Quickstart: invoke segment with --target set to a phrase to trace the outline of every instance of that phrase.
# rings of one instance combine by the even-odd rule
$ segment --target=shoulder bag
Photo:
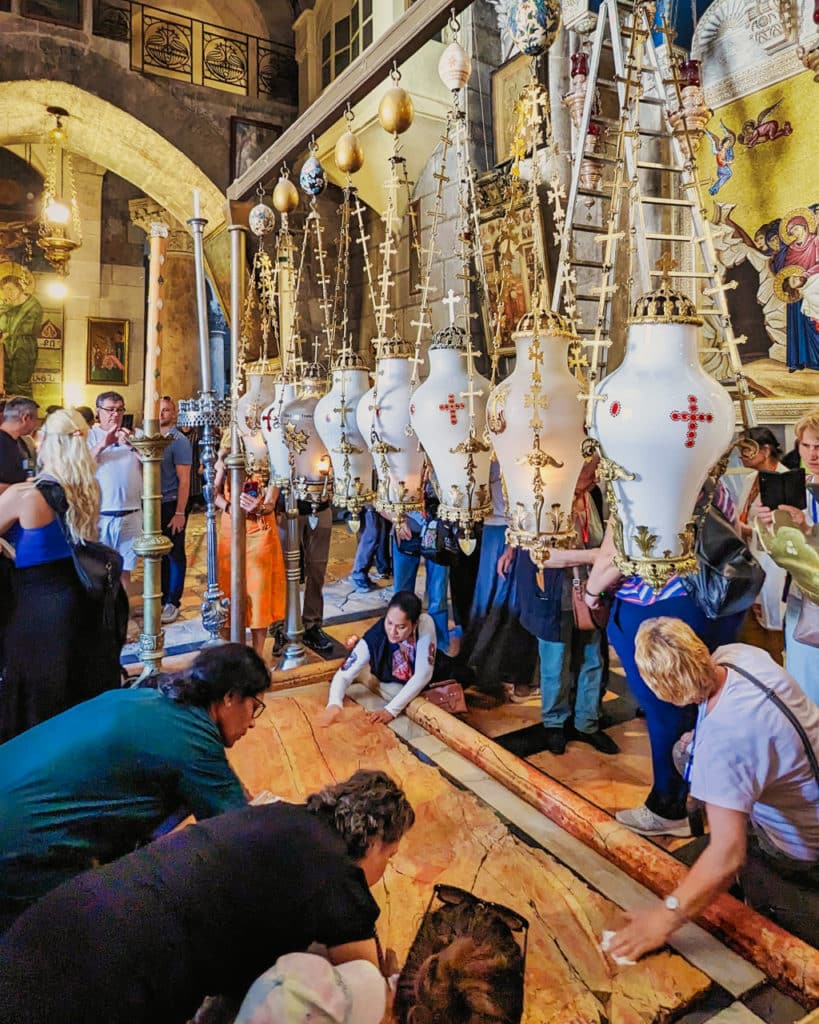
[[[450,679],[433,684],[420,694],[434,705],[447,711],[451,714],[460,714],[468,711],[464,692],[462,686],[454,680]]]
[[[764,583],[765,572],[723,514],[712,504],[697,525],[695,551],[698,567],[695,573],[679,577],[685,590],[707,617],[713,619],[734,615],[752,607]]]
[[[65,521],[67,503],[63,489],[58,482],[42,479],[35,484],[45,500],[54,511],[60,524],[69,547],[77,576],[84,590],[93,600],[101,602],[113,602],[121,585],[122,559],[116,550],[100,542],[88,541],[77,543],[72,540]]]
[[[586,603],[584,599],[586,580],[581,575],[577,567],[572,568],[573,573],[571,594],[572,610],[575,628],[583,631],[606,630],[611,608],[610,600],[600,597],[600,606],[592,610]]]

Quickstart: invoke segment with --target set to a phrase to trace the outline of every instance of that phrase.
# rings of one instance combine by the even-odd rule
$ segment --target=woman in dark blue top
[[[73,410],[57,410],[45,422],[39,458],[39,477],[10,487],[0,497],[0,533],[17,549],[11,591],[0,595],[6,609],[2,648],[2,681],[0,685],[0,743],[75,704],[120,684],[120,645],[114,631],[103,628],[101,607],[90,599],[79,582],[61,522],[39,488],[46,481],[63,493],[67,504],[66,528],[72,541],[96,540],[99,509],[99,489],[85,439],[89,428],[83,418]]]

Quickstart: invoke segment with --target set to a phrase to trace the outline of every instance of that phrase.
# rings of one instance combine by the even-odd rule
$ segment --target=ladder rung
[[[600,261],[572,259],[568,261],[571,266],[595,269],[603,269],[605,265]]]
[[[659,277],[668,276],[674,278],[692,279],[713,280],[713,275],[706,272],[682,271],[673,271],[667,272],[659,270],[650,270],[651,276]]]
[[[578,188],[578,195],[586,196],[588,197],[604,199],[604,200],[611,201],[611,193],[597,190],[582,188]]]
[[[670,198],[643,196],[640,201],[647,204],[666,206],[673,206],[693,208],[696,205],[693,201],[685,199],[674,199]]]
[[[684,168],[670,165],[647,161],[638,161],[637,164],[638,169],[655,170],[666,171],[672,173],[681,173]]]
[[[600,298],[600,294],[594,294],[576,293],[574,298],[578,301],[581,301],[598,303]]]
[[[687,242],[689,243],[693,241],[691,237],[687,235],[683,235],[664,233],[652,233],[646,232],[645,236],[647,240],[658,241]]]
[[[577,223],[573,222],[571,226],[573,231],[601,234],[605,237],[606,231],[606,225],[600,225],[592,223]]]

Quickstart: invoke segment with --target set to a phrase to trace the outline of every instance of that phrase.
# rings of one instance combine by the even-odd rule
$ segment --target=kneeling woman
[[[335,674],[331,683],[327,707],[319,719],[319,725],[326,726],[334,723],[341,714],[345,694],[350,684],[367,669],[382,683],[397,683],[402,687],[381,711],[368,713],[371,723],[388,723],[401,714],[408,704],[430,684],[448,679],[455,679],[464,685],[470,685],[475,680],[471,671],[436,648],[435,624],[430,616],[421,612],[421,601],[414,592],[400,591],[391,599],[385,619],[374,624],[357,643],[342,667]]]

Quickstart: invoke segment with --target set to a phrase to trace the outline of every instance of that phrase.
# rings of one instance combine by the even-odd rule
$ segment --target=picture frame
[[[81,29],[83,25],[83,14],[81,0],[21,0],[20,13],[25,17],[73,28]]]
[[[517,119],[517,104],[522,92],[530,80],[531,68],[531,58],[525,54],[519,53],[491,72],[491,90],[495,163],[502,164],[510,158],[512,143],[514,139]]]
[[[130,321],[126,319],[110,318],[87,318],[86,384],[127,386],[129,374],[129,335]]]
[[[230,180],[233,181],[242,176],[262,153],[282,134],[283,127],[274,123],[231,116],[230,121]]]

